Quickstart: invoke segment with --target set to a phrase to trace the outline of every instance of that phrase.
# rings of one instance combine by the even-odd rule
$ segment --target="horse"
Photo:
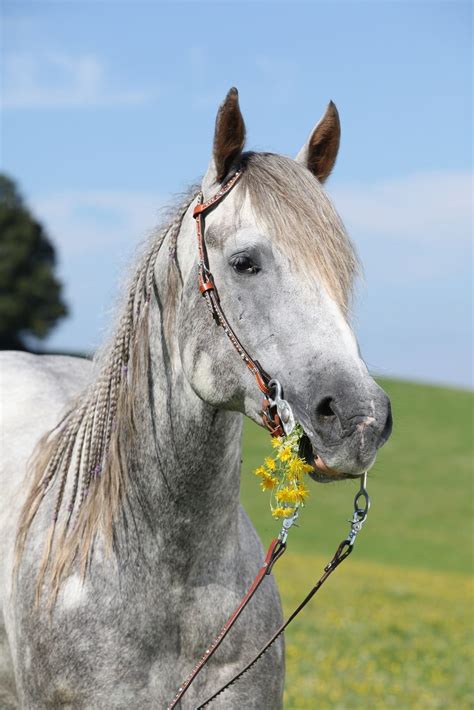
[[[238,499],[243,415],[261,424],[261,394],[250,371],[210,315],[197,286],[199,267],[193,211],[199,200],[211,198],[238,170],[242,175],[233,189],[206,217],[206,248],[223,312],[248,352],[279,382],[309,445],[312,477],[321,482],[357,478],[370,468],[391,431],[390,403],[365,366],[349,321],[353,284],[359,266],[355,251],[323,186],[336,161],[340,138],[339,114],[332,101],[295,160],[276,154],[245,151],[245,127],[236,89],[231,89],[217,112],[211,161],[201,183],[191,188],[144,245],[136,261],[108,337],[92,361],[74,357],[8,352],[1,353],[2,449],[0,521],[2,622],[0,636],[1,706],[39,710],[53,708],[165,708],[211,638],[238,603],[263,560],[262,544]],[[262,639],[282,621],[277,587],[270,574],[243,616],[180,703],[183,709],[194,707],[229,678],[256,652]],[[215,708],[282,708],[285,647],[280,639],[262,659],[257,672],[250,672],[215,701]]]

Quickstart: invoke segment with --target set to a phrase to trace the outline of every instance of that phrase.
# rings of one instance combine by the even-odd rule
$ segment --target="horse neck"
[[[177,344],[169,342],[165,334],[164,317],[166,293],[161,292],[160,284],[167,284],[165,271],[169,266],[166,240],[156,267],[156,283],[155,296],[150,304],[149,343],[150,364],[147,378],[142,378],[137,395],[140,426],[133,455],[130,478],[135,495],[129,498],[135,501],[143,522],[152,533],[153,545],[158,541],[172,555],[176,550],[185,570],[188,557],[207,556],[213,547],[219,545],[236,532],[239,504],[242,415],[214,408],[202,401],[193,391],[182,370]]]

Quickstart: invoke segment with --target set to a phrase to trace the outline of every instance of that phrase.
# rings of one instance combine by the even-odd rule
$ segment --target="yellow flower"
[[[285,462],[289,461],[292,457],[293,455],[290,446],[285,446],[277,453],[277,457],[282,461]]]
[[[314,468],[308,464],[302,459],[297,455],[293,460],[289,462],[288,467],[288,472],[290,479],[295,480],[299,480],[301,476],[305,473],[309,473]]]
[[[303,486],[302,485],[298,485],[297,489],[295,492],[298,501],[304,504],[304,503],[306,499],[309,495],[309,490]]]
[[[296,503],[299,499],[297,491],[293,486],[287,486],[280,489],[275,495],[275,499],[280,503]]]
[[[277,507],[272,510],[272,516],[275,518],[284,518],[289,517],[294,514],[294,508],[281,507]]]
[[[310,492],[303,486],[303,475],[314,468],[298,455],[298,448],[303,432],[302,428],[298,425],[290,436],[272,437],[273,455],[266,457],[263,465],[255,469],[255,473],[260,479],[260,486],[263,492],[270,490],[274,505],[270,504],[273,518],[287,518],[294,515],[299,505],[303,505]]]
[[[270,471],[271,471],[275,470],[276,464],[275,460],[273,458],[269,457],[268,456],[265,460],[265,464]]]
[[[279,482],[277,478],[266,472],[265,474],[262,478],[260,485],[263,491],[268,490],[275,488],[278,483]]]

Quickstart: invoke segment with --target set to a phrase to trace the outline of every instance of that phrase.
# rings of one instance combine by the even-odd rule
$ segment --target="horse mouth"
[[[329,482],[339,480],[360,478],[360,474],[354,474],[337,471],[329,467],[324,461],[318,452],[314,449],[308,436],[304,433],[300,441],[299,450],[299,454],[313,469],[309,474],[314,481],[321,482]]]

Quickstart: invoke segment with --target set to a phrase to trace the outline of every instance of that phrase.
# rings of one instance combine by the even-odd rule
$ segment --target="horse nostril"
[[[336,415],[331,405],[332,401],[333,401],[331,397],[326,397],[321,400],[316,409],[316,413],[319,419],[324,420],[330,418],[334,418]]]
[[[380,445],[383,445],[389,438],[392,431],[393,420],[391,410],[391,405],[389,399],[387,403],[388,410],[386,419],[384,427],[381,434],[381,441]]]

